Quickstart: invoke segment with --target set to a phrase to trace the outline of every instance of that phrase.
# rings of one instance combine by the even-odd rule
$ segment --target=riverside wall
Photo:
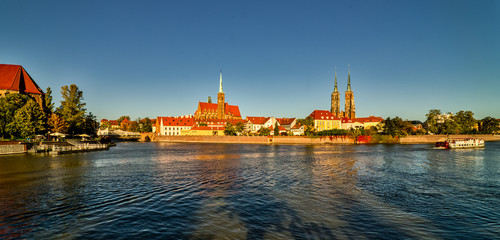
[[[154,136],[151,141],[168,142],[194,142],[217,143],[234,143],[257,144],[351,144],[355,142],[351,138],[343,136],[337,137],[315,137],[291,136],[221,136]]]
[[[10,142],[0,142],[0,154],[10,154],[25,153],[27,150],[27,146],[24,144],[19,143],[21,142],[12,142],[8,141]]]
[[[436,142],[444,140],[448,138],[481,138],[485,140],[486,141],[500,141],[500,135],[483,135],[479,134],[477,135],[421,135],[409,136],[401,138],[400,139],[400,143],[405,144],[410,144],[431,143],[436,143]]]

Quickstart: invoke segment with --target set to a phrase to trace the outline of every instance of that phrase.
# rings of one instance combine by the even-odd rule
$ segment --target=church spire
[[[222,70],[220,70],[220,81],[219,92],[222,93],[223,93],[222,82]]]
[[[337,80],[336,67],[335,68],[335,81],[334,92],[338,92],[337,84]]]
[[[347,91],[353,91],[351,90],[350,77],[350,65],[348,65],[348,82]]]

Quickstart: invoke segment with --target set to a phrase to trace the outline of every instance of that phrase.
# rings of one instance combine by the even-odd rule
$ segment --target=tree
[[[427,131],[434,133],[438,133],[439,129],[438,130],[437,117],[439,115],[441,115],[441,111],[436,109],[431,109],[428,114],[426,114],[427,119],[424,123],[424,127],[425,126]]]
[[[496,132],[500,130],[499,124],[500,124],[499,120],[493,118],[488,116],[489,117],[486,117],[481,120],[480,121],[479,127],[479,131],[484,134],[491,134]]]
[[[0,136],[3,138],[9,137],[13,138],[16,134],[16,129],[15,116],[16,112],[20,109],[31,99],[29,96],[22,94],[7,94],[6,96],[0,99]]]
[[[38,132],[45,130],[44,114],[42,110],[36,101],[31,98],[23,107],[16,111],[15,118],[15,131],[17,135],[23,138],[33,137]]]
[[[49,130],[52,132],[67,133],[69,127],[65,120],[59,114],[55,113],[53,113],[49,118],[48,122]]]
[[[53,98],[52,95],[51,97],[52,92],[50,87],[47,87],[44,98],[44,111],[48,118],[48,115],[49,117],[52,112],[53,114],[54,108],[54,103],[52,102]]]
[[[297,122],[302,124],[303,126],[304,124],[304,134],[307,136],[311,136],[315,134],[314,123],[314,119],[313,121],[312,117],[308,117],[304,119],[298,119]]]
[[[104,129],[111,128],[111,125],[109,121],[103,121],[105,122],[101,122],[100,125],[100,129]]]
[[[227,136],[233,136],[237,135],[235,127],[228,121],[225,127],[224,134]]]
[[[127,131],[134,132],[138,132],[139,130],[139,123],[136,121],[130,121],[127,128]]]
[[[475,114],[470,111],[460,111],[456,113],[456,114],[453,118],[454,121],[458,124],[459,132],[462,134],[467,134],[472,133],[474,128],[477,123],[476,119],[474,119],[473,115]]]
[[[276,122],[274,128],[274,133],[273,131],[274,136],[278,136],[279,134],[279,129],[278,122]]]
[[[65,86],[61,87],[61,92],[63,99],[61,102],[61,106],[57,109],[58,114],[65,120],[68,125],[68,133],[80,133],[82,130],[82,126],[84,122],[85,113],[86,109],[84,108],[86,104],[82,102],[83,100],[83,94],[74,83],[69,86],[71,87]]]
[[[258,132],[260,136],[269,136],[271,131],[270,128],[265,128],[263,127],[259,129]]]
[[[238,133],[242,133],[244,131],[245,127],[244,123],[241,120],[239,123],[238,121],[236,125],[235,126],[235,131]]]
[[[123,116],[121,116],[117,121],[119,126],[120,124],[121,126],[122,121],[126,119],[126,120],[130,121],[131,120],[130,117],[131,116],[125,115]]]
[[[152,132],[152,124],[151,120],[147,117],[145,118],[140,120],[139,122],[139,126],[140,132]]]
[[[83,129],[83,132],[89,135],[93,135],[96,133],[99,123],[98,125],[97,119],[90,111],[89,114],[86,115],[84,119]]]
[[[438,133],[441,134],[457,134],[460,132],[459,127],[459,125],[453,120],[451,119],[447,119],[443,122],[445,123],[440,124],[440,125]]]

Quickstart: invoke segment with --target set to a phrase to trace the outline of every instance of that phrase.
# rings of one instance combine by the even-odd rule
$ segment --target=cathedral
[[[331,99],[331,112],[335,117],[342,118],[354,119],[356,118],[355,113],[355,107],[353,91],[352,91],[350,83],[350,68],[348,71],[348,82],[347,89],[345,93],[345,111],[340,111],[340,94],[337,87],[337,81],[336,70],[335,73],[335,79],[334,92],[332,92]]]
[[[214,120],[222,120],[241,119],[241,115],[238,106],[234,105],[230,105],[225,102],[225,94],[222,87],[222,72],[220,72],[220,80],[219,91],[217,95],[217,103],[212,103],[210,96],[207,102],[199,102],[198,107],[194,115],[194,119],[199,121]]]

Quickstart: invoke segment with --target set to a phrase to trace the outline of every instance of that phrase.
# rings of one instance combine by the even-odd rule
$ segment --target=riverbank
[[[330,136],[318,137],[296,136],[158,136],[148,135],[153,142],[176,142],[199,143],[230,143],[253,144],[306,144],[304,145],[313,144],[355,144],[354,139],[348,136]],[[481,138],[487,141],[500,141],[500,135],[420,135],[418,136],[409,136],[397,139],[390,143],[411,144],[430,144],[439,141],[448,137],[455,138]],[[370,141],[362,142],[363,143],[370,143]],[[357,144],[362,143],[358,141]]]

